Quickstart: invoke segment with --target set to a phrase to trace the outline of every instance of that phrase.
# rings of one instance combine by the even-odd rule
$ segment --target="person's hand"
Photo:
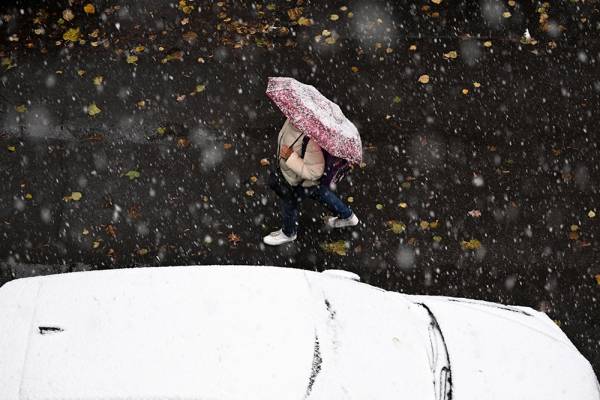
[[[286,145],[282,145],[281,149],[279,154],[282,159],[286,160],[290,157],[293,152],[293,150],[289,147]]]

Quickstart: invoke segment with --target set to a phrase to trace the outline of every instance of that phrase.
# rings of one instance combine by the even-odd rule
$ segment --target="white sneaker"
[[[275,246],[293,241],[295,240],[297,236],[295,234],[293,237],[289,237],[284,234],[281,229],[279,230],[271,233],[263,238],[264,243],[268,245]]]
[[[354,213],[352,216],[346,219],[341,219],[337,217],[333,217],[328,219],[327,222],[328,225],[333,228],[339,228],[351,226],[356,226],[359,222],[358,218]]]

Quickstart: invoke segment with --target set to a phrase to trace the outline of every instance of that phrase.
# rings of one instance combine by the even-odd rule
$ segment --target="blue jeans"
[[[353,213],[346,205],[325,186],[320,184],[315,186],[305,187],[298,186],[294,188],[296,193],[295,199],[288,201],[281,200],[281,206],[283,223],[282,230],[285,235],[289,237],[296,235],[297,231],[297,222],[299,207],[302,201],[309,197],[319,202],[327,207],[334,217],[345,219],[352,217]]]

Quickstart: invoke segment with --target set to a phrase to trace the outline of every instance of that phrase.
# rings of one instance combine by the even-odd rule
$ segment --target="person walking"
[[[336,196],[326,187],[322,185],[319,181],[325,170],[325,159],[320,146],[311,138],[306,144],[302,137],[304,134],[287,119],[278,135],[278,144],[277,151],[280,158],[279,167],[284,178],[292,186],[294,194],[291,199],[280,199],[280,204],[282,216],[282,228],[263,238],[265,244],[275,246],[294,241],[297,236],[297,221],[300,204],[309,197],[321,203],[328,208],[333,215],[327,222],[330,227],[339,228],[358,225],[359,221],[356,215]]]

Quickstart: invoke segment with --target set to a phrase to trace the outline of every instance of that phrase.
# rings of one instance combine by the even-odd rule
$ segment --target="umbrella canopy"
[[[266,93],[282,111],[290,121],[294,125],[332,155],[354,162],[362,163],[362,143],[357,129],[354,124],[345,117],[338,105],[330,101],[312,86],[301,83],[292,78],[280,77],[270,77]]]

